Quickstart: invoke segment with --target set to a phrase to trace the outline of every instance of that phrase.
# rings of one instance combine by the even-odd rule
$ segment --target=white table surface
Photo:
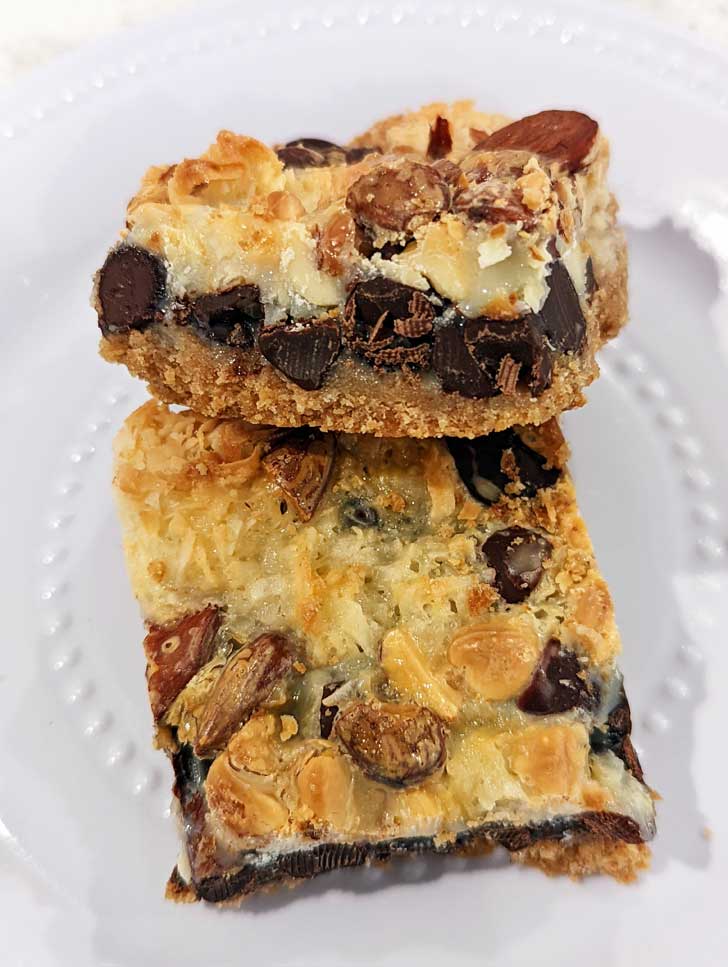
[[[0,90],[9,88],[16,79],[21,78],[30,70],[99,36],[106,35],[118,29],[156,19],[170,12],[198,7],[203,17],[206,3],[193,0],[73,0],[67,3],[56,0],[0,0]],[[713,43],[728,47],[728,0],[614,0],[628,6],[644,9],[663,23],[683,28]],[[339,0],[336,7],[348,2],[358,6],[366,6],[365,0]]]

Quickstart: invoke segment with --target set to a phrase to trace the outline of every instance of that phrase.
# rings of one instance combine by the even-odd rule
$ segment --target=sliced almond
[[[289,640],[286,636],[278,633],[265,633],[246,647],[234,652],[223,669],[206,703],[200,720],[195,750],[198,755],[205,755],[224,746],[232,735],[270,695],[292,667],[294,656]]]
[[[478,144],[478,148],[491,150],[504,148],[530,151],[561,163],[572,172],[583,166],[594,146],[598,133],[598,124],[585,114],[576,111],[546,110],[520,119],[494,132]]]

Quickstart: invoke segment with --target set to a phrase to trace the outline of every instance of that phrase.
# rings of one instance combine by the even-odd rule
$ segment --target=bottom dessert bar
[[[180,412],[150,401],[129,417],[116,442],[115,487],[131,581],[147,623],[147,679],[158,744],[171,757],[183,850],[167,887],[170,898],[233,902],[259,890],[302,881],[323,872],[419,853],[481,852],[503,845],[515,861],[574,876],[601,872],[627,882],[648,865],[655,806],[630,739],[630,713],[616,661],[620,646],[609,591],[597,568],[565,464],[567,449],[556,423],[495,433],[473,440],[390,440],[305,429],[284,431]]]

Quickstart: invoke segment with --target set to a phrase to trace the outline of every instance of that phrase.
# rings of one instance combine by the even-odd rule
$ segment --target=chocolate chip
[[[336,715],[338,711],[338,706],[334,705],[327,705],[323,702],[340,688],[343,683],[342,681],[328,683],[323,686],[319,717],[321,738],[325,739],[329,738]]]
[[[562,474],[558,467],[547,467],[545,458],[526,445],[513,429],[507,429],[472,439],[448,438],[447,444],[462,480],[473,497],[487,505],[498,500],[507,486],[516,482],[521,483],[516,496],[531,498],[540,490],[553,486]],[[510,467],[512,462],[515,472]]]
[[[464,333],[464,320],[461,316],[452,323],[437,327],[434,334],[432,357],[432,366],[441,381],[444,392],[456,392],[468,398],[487,398],[498,394],[498,389],[494,380],[479,367],[465,342]]]
[[[331,165],[347,163],[347,152],[345,148],[327,140],[315,138],[300,138],[289,142],[285,145],[276,149],[276,153],[284,165],[289,168],[325,167]]]
[[[305,322],[293,322],[264,327],[259,333],[258,344],[261,353],[273,366],[302,388],[308,390],[318,389],[322,386],[326,373],[340,352],[341,340],[338,324],[331,319]]]
[[[200,332],[217,342],[241,348],[251,347],[253,340],[253,328],[265,317],[258,287],[252,284],[236,286],[222,292],[206,294],[198,297],[189,304],[189,318]]]
[[[552,270],[549,279],[549,292],[541,311],[533,318],[553,349],[563,352],[576,352],[582,348],[586,333],[586,324],[577,293],[568,271],[561,261],[557,261],[552,264]]]
[[[497,531],[487,539],[482,548],[486,561],[495,571],[495,584],[500,594],[510,604],[523,602],[539,583],[543,574],[543,565],[552,550],[552,545],[546,538],[534,531],[520,526],[515,526]]]
[[[599,690],[597,684],[586,681],[580,661],[575,653],[565,650],[556,639],[551,639],[546,646],[530,683],[517,700],[518,707],[521,711],[535,715],[558,714],[578,707],[591,710],[598,704]]]
[[[380,520],[379,515],[375,507],[362,498],[358,497],[350,497],[343,502],[340,509],[340,515],[342,523],[347,527],[374,528],[379,526]]]
[[[378,153],[376,148],[368,147],[346,148],[327,140],[315,138],[300,138],[289,142],[285,145],[276,149],[276,154],[286,168],[296,168],[323,167],[334,165],[351,164],[358,162],[371,153]]]
[[[449,188],[433,166],[404,159],[397,162],[377,165],[358,179],[349,189],[346,199],[346,205],[361,226],[374,231],[379,230],[411,233],[418,227],[425,224],[447,209],[449,204]]]
[[[438,115],[430,129],[427,151],[427,158],[434,160],[438,160],[444,158],[452,149],[452,136],[449,121],[445,118]]]
[[[537,396],[550,386],[552,377],[552,357],[543,334],[536,328],[540,320],[535,315],[530,314],[515,320],[493,320],[484,318],[468,319],[464,325],[464,338],[467,347],[481,369],[501,393],[511,396],[519,388],[527,387],[532,395]]]
[[[98,280],[99,324],[103,334],[126,331],[131,328],[141,329],[155,320],[165,296],[167,272],[163,261],[150,252],[131,245],[122,245],[109,253],[100,271]]]
[[[404,249],[408,243],[406,241],[402,242],[387,242],[379,249],[372,248],[372,254],[377,251],[384,260],[391,260],[396,255],[400,254]]]
[[[406,365],[413,368],[423,367],[430,362],[430,336],[436,311],[423,292],[381,276],[358,284],[351,291],[343,312],[343,329],[350,348],[377,366],[397,366]]]
[[[494,132],[480,142],[479,147],[490,149],[517,149],[539,154],[561,163],[571,172],[578,170],[593,147],[598,133],[598,123],[581,112],[558,110],[547,110],[520,119]]]

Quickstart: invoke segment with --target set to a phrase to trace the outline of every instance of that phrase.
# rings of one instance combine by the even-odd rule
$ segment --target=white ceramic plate
[[[2,416],[2,660],[0,667],[0,962],[32,965],[353,964],[641,965],[725,963],[728,940],[725,915],[727,834],[724,712],[728,685],[728,644],[722,618],[728,596],[727,546],[728,278],[728,65],[718,55],[610,7],[537,2],[516,4],[407,4],[397,8],[309,4],[308,11],[215,8],[112,39],[38,73],[0,105],[1,264],[0,409]],[[624,665],[647,775],[662,794],[653,870],[634,888],[599,879],[580,885],[509,867],[502,861],[421,860],[378,871],[338,872],[296,891],[253,900],[239,913],[164,904],[161,892],[177,848],[167,811],[169,776],[165,760],[151,749],[141,646],[142,627],[124,573],[109,489],[111,437],[144,389],[96,357],[95,319],[88,305],[90,277],[122,222],[124,205],[147,164],[198,153],[223,125],[274,140],[307,133],[345,138],[383,114],[431,100],[465,95],[515,116],[546,106],[581,106],[601,120],[614,146],[613,183],[621,199],[632,248],[632,326],[603,356],[603,378],[590,390],[590,406],[566,418],[583,509],[614,595],[625,644]]]

